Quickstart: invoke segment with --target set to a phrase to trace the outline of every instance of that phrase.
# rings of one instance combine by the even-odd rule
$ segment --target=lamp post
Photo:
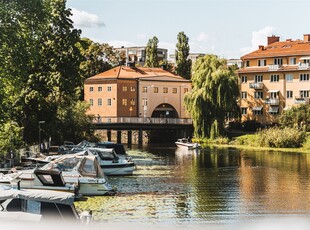
[[[41,153],[41,124],[44,124],[46,122],[44,121],[39,121],[39,153]]]

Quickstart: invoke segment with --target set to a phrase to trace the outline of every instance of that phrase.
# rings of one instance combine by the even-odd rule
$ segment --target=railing
[[[99,123],[97,124],[104,123],[133,123],[137,124],[140,123],[159,124],[192,124],[192,119],[190,118],[178,119],[180,118],[152,118],[134,117],[102,117],[98,119],[97,118],[92,122],[95,123]]]
[[[251,82],[253,83],[249,83],[249,87],[255,89],[263,89],[263,83],[261,82]]]
[[[279,99],[278,99],[270,98],[272,99],[267,99],[265,100],[265,104],[274,105],[279,105]]]
[[[308,69],[309,67],[309,63],[299,63],[298,65],[298,69]]]
[[[294,103],[297,104],[309,104],[309,98],[295,98],[295,99]]]
[[[279,69],[280,67],[280,65],[276,64],[271,65],[267,66],[269,67],[269,71],[275,71]]]

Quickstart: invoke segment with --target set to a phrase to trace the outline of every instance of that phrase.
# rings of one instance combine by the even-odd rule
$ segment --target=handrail
[[[99,118],[95,118],[93,122],[94,124],[97,123],[97,124],[104,123],[133,123],[137,124],[141,123],[156,124],[192,124],[192,119],[190,118],[152,118],[146,117],[148,118],[138,117],[101,117],[98,119]]]

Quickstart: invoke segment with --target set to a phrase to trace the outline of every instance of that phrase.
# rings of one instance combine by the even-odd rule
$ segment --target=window
[[[279,82],[279,75],[275,74],[274,74],[270,76],[270,82]]]
[[[142,91],[142,93],[147,93],[147,87],[145,86],[143,86]]]
[[[309,90],[300,90],[300,97],[303,98],[309,98]]]
[[[250,61],[248,59],[246,62],[246,67],[250,67]]]
[[[281,58],[275,58],[274,61],[275,66],[276,65],[280,65],[280,67],[283,63],[283,59]]]
[[[89,100],[90,106],[93,106],[93,99],[91,99]]]
[[[279,92],[270,92],[270,97],[271,99],[275,99],[279,97]]]
[[[188,88],[184,88],[183,91],[185,93],[189,92],[188,91]]]
[[[102,87],[98,87],[98,92],[102,92]]]
[[[153,90],[154,93],[158,93],[159,91],[158,87],[154,87]]]
[[[286,74],[285,77],[287,82],[293,82],[293,74]]]
[[[246,107],[242,107],[241,109],[241,113],[242,115],[246,115],[247,113],[247,108]]]
[[[110,86],[108,86],[107,89],[108,92],[111,92],[112,91],[112,87]]]
[[[263,82],[263,76],[261,75],[255,75],[254,79],[255,83],[262,82]]]
[[[127,106],[127,99],[122,99],[122,104],[123,106]]]
[[[289,60],[289,64],[292,65],[296,65],[296,57],[291,57]]]
[[[259,110],[258,108],[257,110],[253,110],[253,114],[256,115],[263,115],[263,113],[262,109]]]
[[[309,74],[300,74],[300,81],[309,81]]]
[[[258,66],[266,66],[266,60],[264,59],[260,59],[262,60],[258,60]]]
[[[93,92],[94,90],[93,86],[92,88],[91,86],[89,89],[90,92]]]
[[[254,92],[254,97],[255,99],[259,99],[263,98],[263,92],[261,91],[258,91]]]
[[[123,86],[122,89],[123,91],[127,91],[128,87],[127,89],[127,86]]]
[[[110,106],[112,105],[112,100],[113,99],[109,98],[107,100],[107,105]]]
[[[247,92],[243,91],[242,93],[241,91],[241,97],[242,99],[246,99],[247,97]]]
[[[268,113],[272,115],[275,115],[279,114],[279,107],[270,107],[268,111]]]
[[[163,93],[168,93],[168,88],[166,87],[163,88]]]
[[[172,93],[176,94],[177,92],[177,88],[172,88]]]
[[[98,100],[98,106],[102,106],[102,99],[100,97]]]
[[[130,89],[130,91],[134,92],[135,91],[135,87],[131,86]]]
[[[247,76],[241,76],[241,83],[246,83],[247,81]]]
[[[293,98],[293,91],[286,91],[286,98],[288,99],[289,98]]]
[[[130,104],[131,106],[135,106],[135,99],[130,99]]]
[[[148,99],[144,98],[142,100],[142,106],[147,106],[147,100]]]

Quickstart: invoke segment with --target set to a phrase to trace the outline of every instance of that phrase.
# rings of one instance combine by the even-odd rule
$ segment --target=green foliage
[[[283,112],[283,113],[280,118],[280,125],[283,127],[289,127],[294,128],[292,127],[297,127],[306,131],[310,131],[310,105],[304,104],[306,105],[303,105],[295,106]]]
[[[158,39],[155,35],[153,38],[149,39],[147,44],[146,51],[146,60],[145,67],[159,67],[158,57],[157,53],[158,43]]]
[[[310,152],[310,133],[307,133],[306,140],[303,144],[303,148],[306,150],[309,150]]]
[[[260,142],[259,137],[259,135],[255,134],[246,134],[248,135],[244,135],[236,137],[232,142],[231,140],[231,144],[236,145],[249,146],[258,147]]]
[[[297,148],[302,146],[306,139],[306,133],[303,131],[298,130],[300,129],[285,127],[286,128],[272,127],[274,128],[265,129],[258,132],[260,142],[260,146],[264,147],[285,148]]]
[[[18,126],[19,125],[15,122],[9,121],[0,126],[0,155],[4,155],[8,153],[11,149],[13,152],[17,152],[18,149],[23,146],[22,135],[22,128]]]
[[[190,59],[188,59],[190,49],[189,44],[189,39],[185,34],[184,32],[180,32],[177,37],[177,41],[175,53],[176,61],[176,66],[175,70],[177,74],[187,79],[190,79],[191,77],[191,67],[192,63]]]
[[[210,137],[212,124],[216,121],[218,122],[218,130],[213,137],[224,134],[224,123],[227,113],[231,113],[230,117],[239,117],[239,108],[237,104],[237,100],[239,93],[237,78],[234,71],[227,68],[226,62],[224,59],[220,59],[214,55],[207,55],[198,59],[193,67],[192,83],[193,87],[192,91],[186,94],[185,95],[184,101],[187,111],[189,111],[193,120],[194,132],[194,136],[198,138]]]

